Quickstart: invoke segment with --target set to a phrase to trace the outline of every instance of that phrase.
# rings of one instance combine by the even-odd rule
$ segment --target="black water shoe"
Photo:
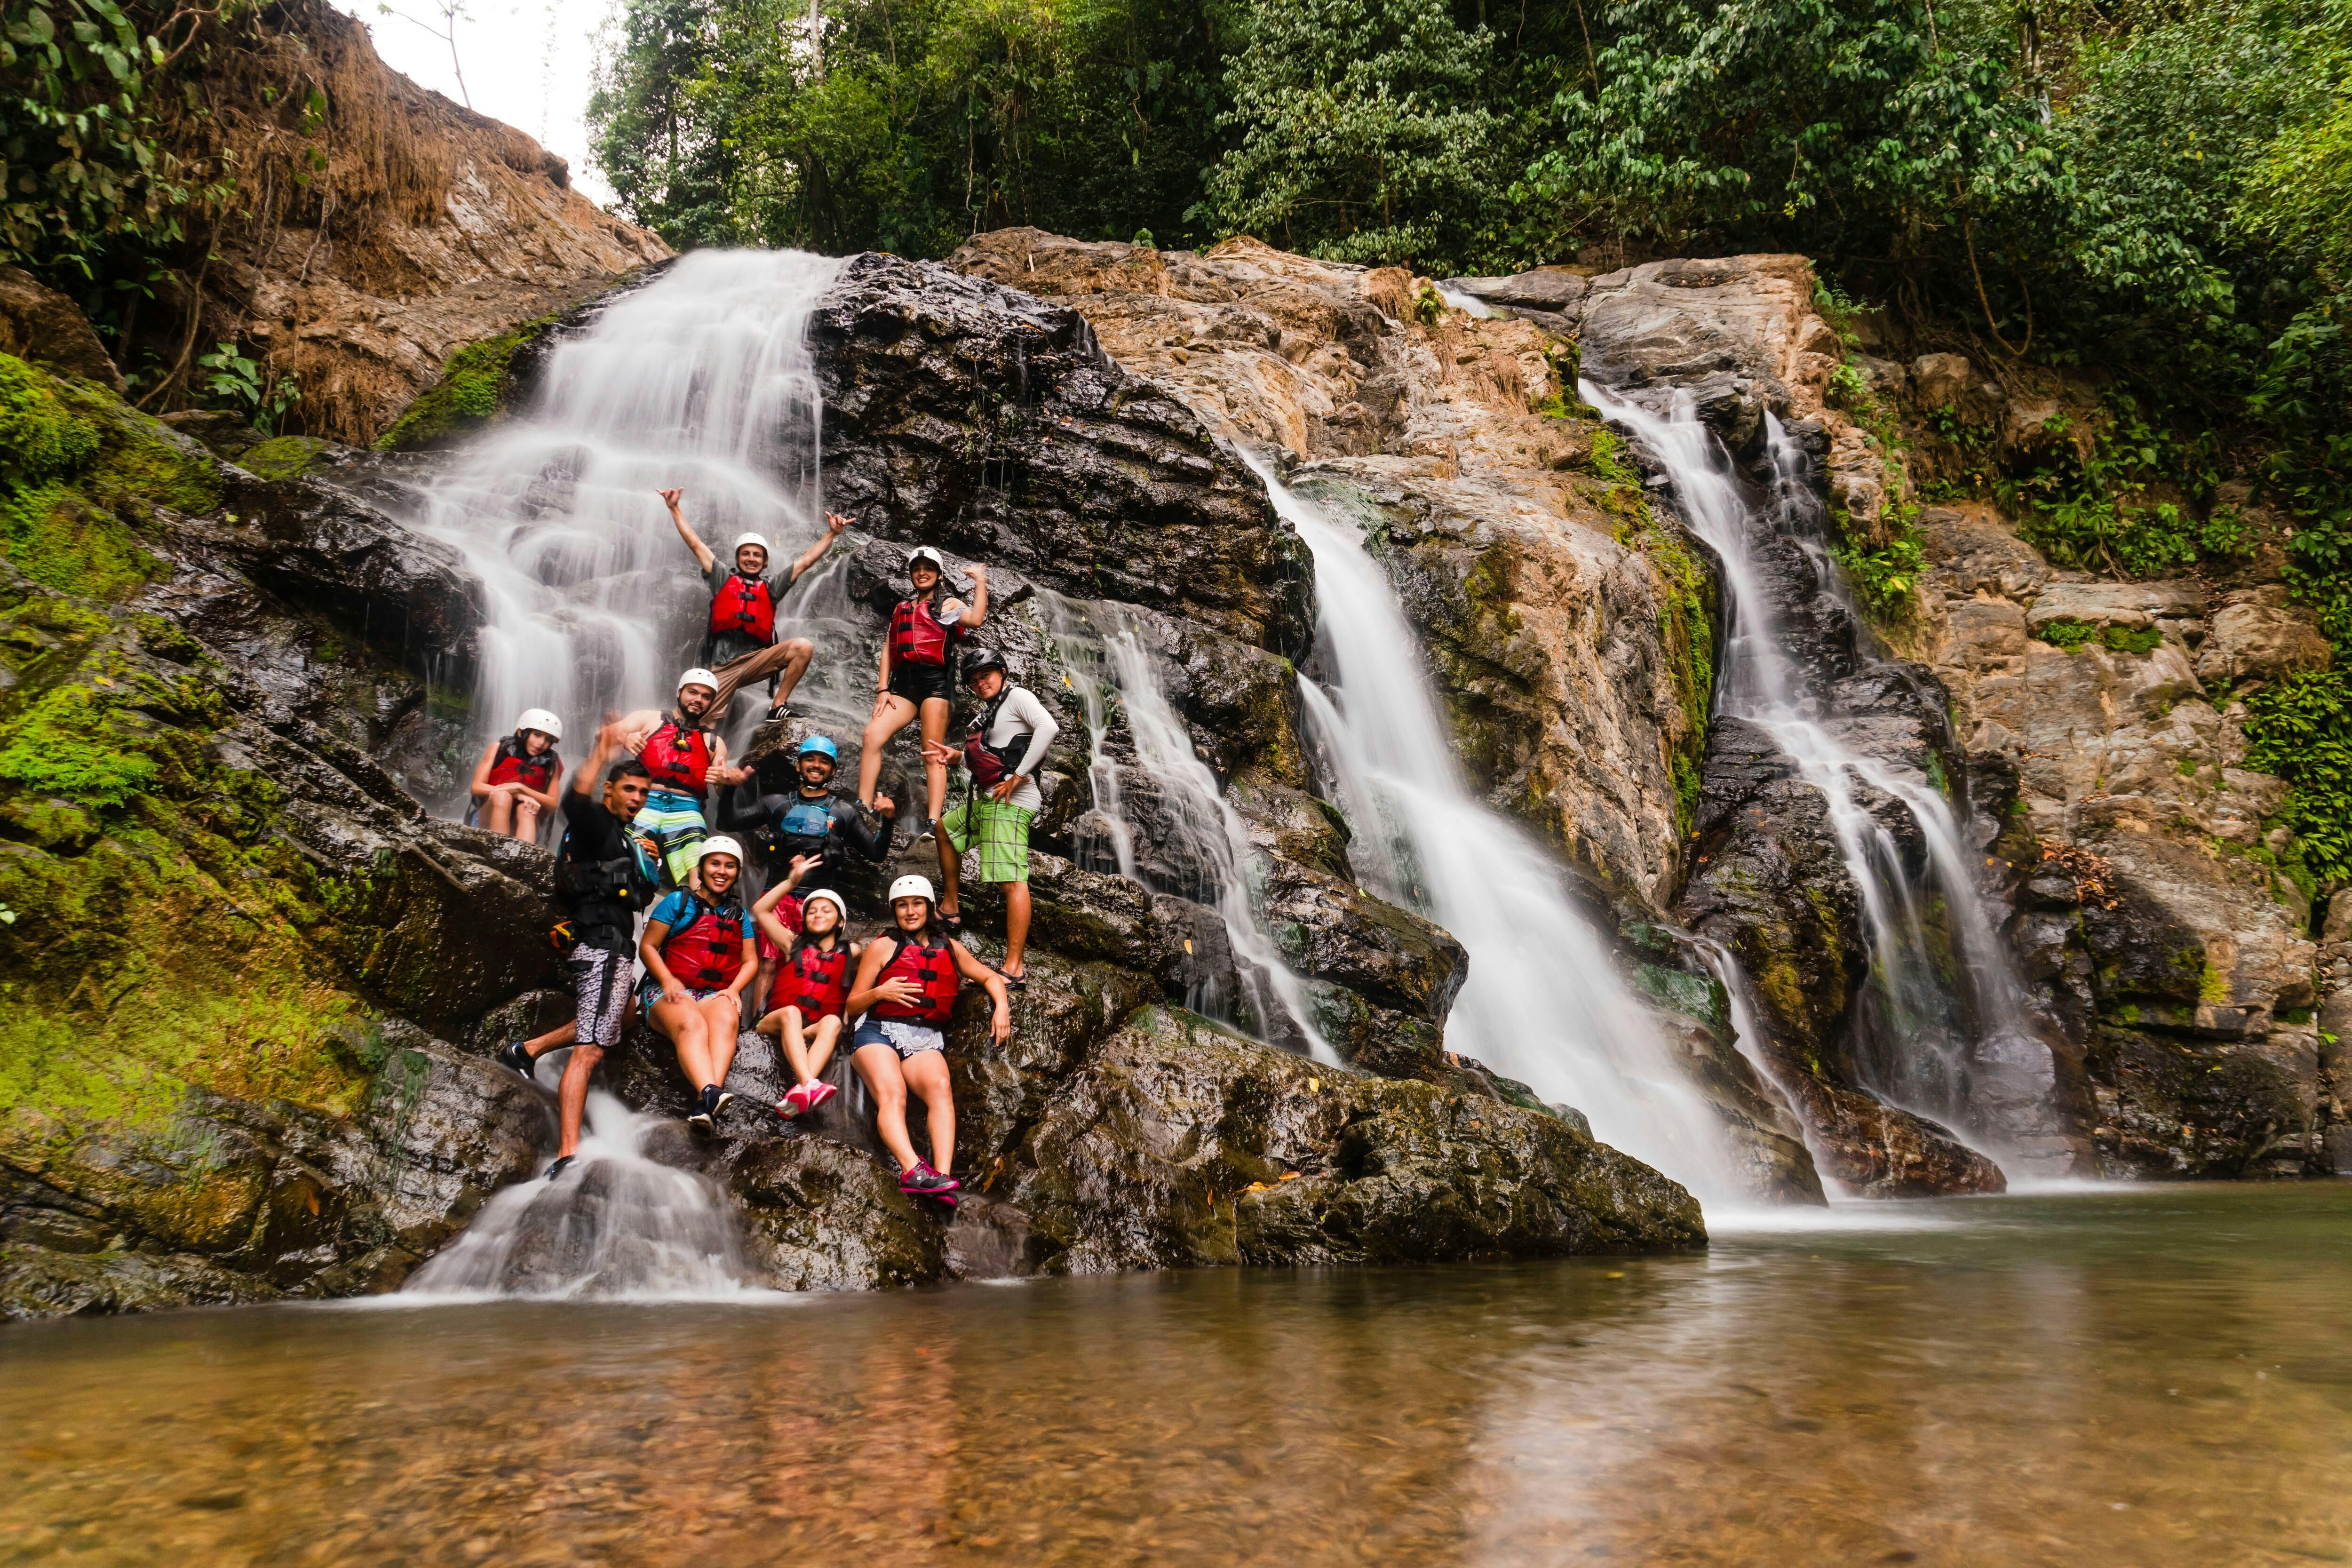
[[[546,1179],[551,1184],[569,1167],[575,1163],[577,1155],[562,1155],[554,1161],[548,1171]]]
[[[536,1082],[534,1059],[529,1053],[522,1040],[509,1041],[500,1050],[498,1058],[501,1064],[517,1072],[528,1081]]]
[[[715,1130],[714,1116],[719,1104],[719,1091],[715,1086],[706,1086],[701,1089],[698,1108],[686,1119],[688,1125],[707,1132]]]

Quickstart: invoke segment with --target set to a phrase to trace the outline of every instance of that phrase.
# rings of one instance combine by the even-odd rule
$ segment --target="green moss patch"
[[[317,437],[282,436],[257,443],[238,456],[238,465],[262,479],[275,482],[294,479],[305,472],[319,455],[333,444]]]
[[[92,384],[62,380],[12,356],[0,355],[0,552],[35,584],[106,601],[126,598],[162,573],[161,564],[138,542],[160,506],[188,513],[211,511],[220,500],[217,466],[192,452],[164,427]]]
[[[445,362],[440,381],[418,395],[374,444],[379,450],[417,450],[445,447],[488,424],[505,411],[514,393],[511,363],[516,353],[551,331],[558,318],[551,314],[522,324],[507,332],[460,348]]]
[[[2071,653],[2087,646],[2098,646],[2117,652],[2144,656],[2154,651],[2163,642],[2161,631],[2154,627],[2134,629],[2114,625],[2102,628],[2079,620],[2070,618],[2049,621],[2032,634],[2039,639]]]

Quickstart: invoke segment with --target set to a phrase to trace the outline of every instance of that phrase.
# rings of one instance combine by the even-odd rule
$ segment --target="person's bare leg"
[[[961,858],[953,847],[943,823],[936,836],[938,857],[941,872],[942,889],[938,909],[942,917],[960,915],[960,900],[959,884]]]
[[[777,646],[785,658],[776,675],[776,685],[770,710],[785,703],[808,668],[814,654],[814,645],[809,639],[793,639]]]
[[[778,1015],[782,1022],[782,1040],[784,1051],[797,1083],[806,1085],[812,1081],[816,1074],[810,1065],[810,1053],[801,1013],[797,1006],[788,1006]]]
[[[577,1153],[584,1109],[584,1101],[591,1076],[604,1056],[604,1047],[593,1045],[576,1046],[564,1068],[559,1090],[559,1122],[560,1128],[559,1158],[570,1158]]]
[[[672,1042],[680,1068],[692,1087],[697,1089],[718,1081],[709,1075],[709,1057],[704,1016],[694,1002],[680,1004],[663,999],[653,1004],[652,1014],[654,1026]]]
[[[839,1015],[829,1015],[818,1020],[813,1030],[814,1038],[807,1050],[807,1079],[812,1081],[821,1076],[832,1058],[845,1022]]]
[[[535,1059],[549,1050],[572,1044],[577,1038],[578,1023],[576,1018],[555,1028],[524,1042],[523,1047],[525,1053]]]
[[[738,1047],[740,1011],[736,998],[722,994],[707,998],[697,1005],[705,1019],[707,1048],[712,1071],[711,1083],[723,1087]]]
[[[901,1068],[908,1091],[925,1103],[934,1168],[945,1173],[951,1170],[955,1138],[955,1114],[949,1073],[943,1051],[925,1050],[904,1061]]]
[[[903,1171],[911,1170],[918,1162],[908,1133],[905,1117],[907,1088],[897,1051],[887,1045],[869,1045],[857,1048],[851,1061],[875,1100],[877,1131]]]
[[[926,698],[921,706],[919,734],[927,742],[938,742],[943,741],[950,712],[950,702],[945,698]],[[942,815],[946,792],[946,764],[926,759],[927,820],[935,825]]]
[[[1029,885],[1025,880],[1003,884],[1006,922],[1006,953],[1002,972],[1014,979],[1026,973],[1024,954],[1032,912]]]
[[[479,815],[481,824],[495,835],[507,836],[511,834],[513,795],[503,788],[493,788],[483,799]]]
[[[514,819],[512,836],[519,840],[534,843],[539,836],[541,808],[536,801],[518,796],[514,805]]]
[[[862,735],[857,798],[861,804],[870,806],[873,803],[883,762],[883,749],[889,739],[917,717],[915,704],[905,699],[892,694],[887,697],[881,712],[867,721]]]

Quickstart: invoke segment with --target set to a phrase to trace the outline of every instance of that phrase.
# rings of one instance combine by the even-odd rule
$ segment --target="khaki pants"
[[[715,668],[711,672],[718,678],[718,694],[709,710],[712,723],[724,724],[732,702],[740,689],[775,677],[798,657],[804,660],[814,648],[808,639],[788,639],[746,654]]]

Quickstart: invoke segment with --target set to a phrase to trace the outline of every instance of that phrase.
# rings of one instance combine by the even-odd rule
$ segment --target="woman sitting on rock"
[[[534,708],[522,712],[512,733],[491,743],[481,757],[470,786],[478,823],[494,833],[527,841],[537,839],[542,813],[553,813],[563,764],[555,749],[562,732],[560,720],[549,710]]]
[[[800,900],[791,891],[814,861],[810,857],[796,857],[790,876],[754,904],[752,911],[766,949],[774,953],[773,979],[767,995],[767,1011],[755,1028],[779,1039],[796,1082],[774,1109],[788,1121],[814,1110],[836,1094],[833,1086],[818,1079],[830,1060],[844,1026],[853,963],[859,948],[847,940],[845,906],[837,893],[820,889]]]
[[[877,1102],[877,1131],[901,1168],[900,1191],[952,1204],[960,1182],[942,1173],[952,1166],[955,1118],[943,1035],[965,978],[983,986],[993,1002],[992,1037],[1001,1045],[1011,1034],[1009,1002],[1003,979],[940,927],[932,887],[923,876],[905,876],[891,884],[890,900],[895,930],[872,939],[863,952],[845,1011],[865,1014],[853,1037],[853,1064]],[[906,1124],[906,1099],[910,1092],[926,1105],[931,1147],[939,1167],[916,1156]]]
[[[673,1043],[680,1068],[698,1092],[698,1106],[688,1121],[703,1131],[712,1130],[717,1113],[734,1098],[722,1089],[734,1055],[740,1016],[740,994],[756,972],[751,958],[754,922],[736,894],[743,854],[734,839],[715,836],[700,845],[694,886],[669,893],[655,905],[638,948],[648,974],[640,993],[640,1005],[655,1027]]]
[[[886,743],[909,722],[919,719],[919,735],[928,747],[943,742],[953,697],[953,650],[964,632],[983,624],[988,603],[987,570],[978,564],[971,568],[975,589],[970,605],[948,595],[944,559],[927,545],[910,552],[906,563],[913,595],[894,606],[880,660],[877,702],[863,736],[857,797],[860,804],[873,808]],[[946,768],[926,756],[926,817],[929,832],[936,834],[944,804]]]

